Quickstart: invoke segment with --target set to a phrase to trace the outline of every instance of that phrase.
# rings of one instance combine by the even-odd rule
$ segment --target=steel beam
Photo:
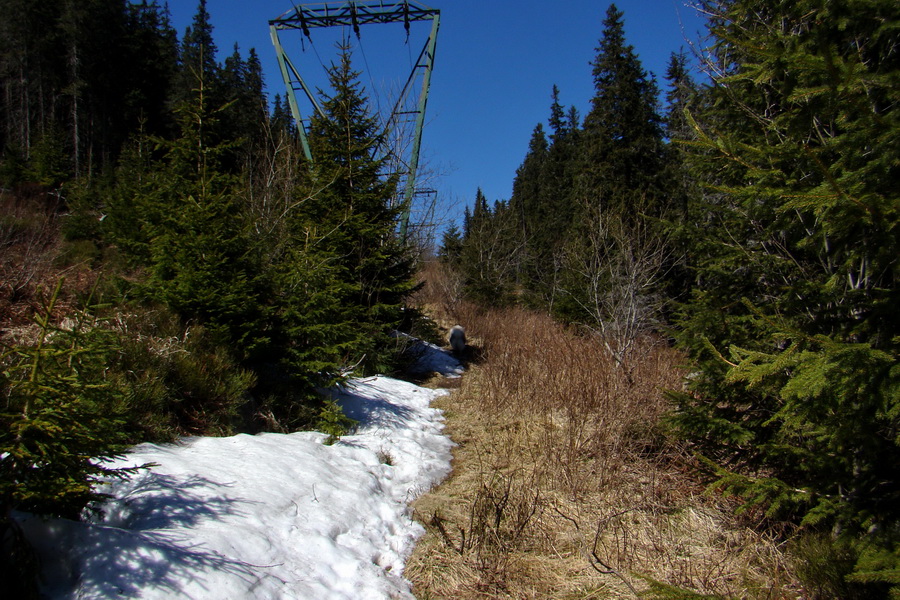
[[[269,23],[277,23],[281,29],[301,29],[306,36],[309,29],[319,27],[349,26],[353,27],[377,23],[402,23],[406,24],[417,21],[431,20],[440,11],[428,7],[414,0],[405,1],[358,0],[355,1],[311,3],[296,6]]]
[[[436,45],[436,41],[440,18],[438,13],[433,16],[432,30],[427,42],[423,57],[419,60],[414,68],[424,68],[422,88],[418,103],[412,150],[406,184],[403,213],[400,226],[400,238],[405,241],[407,237],[408,227],[415,187],[421,144],[421,140],[434,60]]]
[[[280,42],[277,27],[270,25],[270,33],[277,57],[281,73],[287,89],[287,96],[292,115],[297,123],[298,134],[300,138],[303,151],[307,161],[313,162],[306,130],[296,97],[297,86],[299,85],[306,95],[319,115],[325,116],[317,100],[285,52]]]

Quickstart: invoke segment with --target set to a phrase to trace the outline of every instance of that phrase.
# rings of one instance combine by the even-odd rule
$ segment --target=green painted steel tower
[[[277,18],[269,21],[271,35],[286,88],[288,100],[306,158],[312,163],[315,159],[310,150],[307,134],[308,119],[304,117],[298,98],[300,91],[309,103],[309,110],[322,113],[318,101],[298,68],[288,55],[279,36],[279,32],[296,31],[313,45],[313,29],[334,27],[351,28],[359,39],[362,27],[376,24],[403,23],[408,41],[412,23],[431,21],[430,32],[385,123],[385,133],[391,133],[403,123],[412,120],[411,148],[398,151],[383,143],[382,152],[389,156],[401,183],[398,187],[398,202],[402,203],[400,237],[406,241],[413,199],[417,192],[416,183],[425,113],[430,88],[441,11],[426,6],[414,0],[350,0],[297,5]],[[411,93],[419,81],[419,96],[413,105]]]

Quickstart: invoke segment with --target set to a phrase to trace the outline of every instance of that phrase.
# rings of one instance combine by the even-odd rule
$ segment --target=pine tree
[[[67,54],[65,39],[57,25],[64,8],[64,0],[51,0],[47,2],[32,2],[28,0],[1,0],[0,11],[4,16],[0,21],[0,85],[3,89],[4,101],[0,105],[4,120],[1,140],[4,151],[8,147],[29,159],[31,149],[46,133],[48,127],[61,118],[60,103],[54,101],[60,95],[68,80],[67,64],[57,58]],[[67,128],[57,122],[57,127],[64,132]]]
[[[0,467],[3,473],[0,495],[3,519],[9,518],[10,509],[33,511],[37,513],[75,517],[88,501],[101,497],[92,487],[101,477],[129,471],[108,468],[92,458],[108,457],[124,451],[126,440],[122,425],[124,403],[120,392],[106,377],[107,358],[114,350],[111,333],[95,325],[93,317],[86,312],[75,313],[75,328],[62,330],[54,326],[51,320],[62,282],[60,281],[42,313],[35,320],[40,335],[34,345],[7,348],[0,359],[0,380],[6,400],[0,430]]]
[[[824,526],[846,534],[863,533],[890,549],[900,513],[896,466],[900,460],[900,381],[897,369],[898,319],[898,198],[895,184],[900,158],[896,46],[897,30],[883,26],[900,18],[896,4],[873,1],[861,4],[800,2],[775,6],[750,0],[709,3],[716,76],[692,122],[696,137],[690,165],[707,187],[690,209],[689,223],[697,224],[691,251],[696,289],[680,316],[681,342],[699,368],[688,393],[672,394],[680,406],[672,421],[719,469],[722,484],[750,502],[764,504],[772,516],[793,517],[809,527]]]
[[[443,234],[440,249],[439,247],[438,257],[440,261],[455,270],[459,270],[461,263],[461,258],[463,246],[463,236],[458,227],[454,224],[449,227]]]
[[[131,181],[124,179],[112,204],[110,229],[118,234],[135,261],[148,269],[149,278],[143,286],[148,296],[170,307],[185,319],[201,323],[211,332],[217,343],[230,349],[239,360],[249,361],[268,346],[267,303],[261,296],[261,270],[253,255],[242,208],[237,180],[221,169],[221,157],[234,148],[232,143],[217,138],[218,127],[212,110],[208,107],[204,83],[196,84],[197,95],[193,103],[182,103],[178,109],[180,134],[173,142],[159,140],[166,153],[158,165],[149,165],[139,153],[131,158]]]
[[[551,142],[542,164],[540,192],[540,202],[528,216],[531,227],[528,243],[529,268],[527,272],[523,299],[531,305],[539,305],[553,310],[563,263],[562,252],[565,241],[572,231],[576,210],[576,184],[581,166],[581,136],[578,112],[573,105],[564,116],[555,85],[551,96],[550,121],[553,132],[550,137]]]
[[[668,84],[668,89],[666,93],[666,113],[664,123],[666,136],[671,140],[687,140],[692,137],[693,131],[689,123],[686,112],[694,109],[693,104],[698,95],[697,86],[690,74],[687,54],[683,50],[671,54],[667,68],[665,78]]]
[[[510,203],[496,200],[492,209],[480,188],[476,192],[473,210],[467,220],[461,255],[461,270],[465,294],[478,303],[489,306],[503,306],[512,303],[518,283],[517,279],[524,250],[518,219]]]
[[[575,216],[565,250],[565,264],[558,285],[563,294],[556,304],[558,314],[567,319],[590,323],[601,333],[618,341],[607,346],[621,364],[635,339],[657,325],[661,304],[659,292],[671,250],[666,235],[654,220],[667,216],[672,210],[671,186],[666,176],[666,156],[655,81],[643,68],[631,45],[626,44],[622,12],[613,4],[607,10],[593,68],[595,95],[579,136],[581,161],[576,182]]]
[[[570,106],[569,110],[567,114],[567,129],[570,133],[578,130],[580,126],[580,116],[578,111],[575,106]]]
[[[273,131],[278,132],[283,131],[295,135],[293,119],[287,98],[282,99],[280,95],[276,94],[273,101],[273,108],[270,122]]]
[[[549,125],[552,132],[551,138],[554,142],[568,131],[568,125],[566,121],[566,116],[563,108],[559,101],[559,88],[554,84],[552,88],[551,97],[552,101],[549,121]]]
[[[127,78],[126,113],[123,117],[129,132],[136,132],[139,126],[144,134],[167,137],[174,132],[174,120],[171,108],[178,65],[179,46],[176,32],[172,26],[168,8],[161,8],[155,0],[149,3],[145,0],[140,4],[128,4],[128,22],[125,54],[130,68],[121,75]]]
[[[68,83],[62,91],[66,100],[66,119],[70,133],[73,164],[77,175],[90,176],[113,168],[124,141],[137,126],[143,110],[150,114],[160,110],[160,106],[137,106],[135,98],[150,85],[156,84],[167,90],[168,84],[152,78],[157,74],[150,70],[145,74],[141,69],[159,58],[154,52],[162,48],[152,43],[150,32],[137,29],[144,24],[131,18],[136,11],[144,11],[147,18],[154,9],[150,7],[133,7],[129,2],[104,0],[66,1],[58,26],[65,40]],[[139,46],[133,36],[138,36],[149,46]]]
[[[666,95],[665,131],[667,138],[665,177],[669,183],[669,211],[666,217],[673,239],[674,250],[671,261],[666,268],[666,294],[672,298],[684,300],[690,287],[690,276],[686,264],[693,233],[681,226],[687,218],[690,198],[699,194],[695,178],[687,166],[686,155],[688,145],[695,141],[694,133],[688,119],[688,114],[696,111],[696,105],[699,100],[699,90],[690,73],[687,55],[681,51],[671,54],[666,73],[667,88]]]
[[[233,54],[226,59],[217,85],[219,89],[215,96],[223,99],[223,107],[221,120],[223,129],[221,134],[224,138],[236,140],[238,144],[233,154],[224,158],[225,168],[231,172],[237,172],[248,167],[254,155],[254,151],[263,143],[263,134],[267,118],[267,101],[264,94],[264,85],[261,65],[255,50],[251,49],[246,60],[242,58],[237,44],[235,44]]]
[[[127,133],[135,134],[139,127],[145,135],[151,135],[169,137],[175,133],[175,120],[171,110],[172,99],[178,67],[178,36],[171,24],[168,8],[160,8],[156,1],[148,3],[144,0],[141,4],[127,4],[128,11],[122,61],[127,67],[117,76],[124,79],[126,94],[120,109]]]
[[[166,116],[175,60],[176,41],[165,15],[156,4],[133,4],[116,0],[26,2],[2,0],[0,11],[6,17],[0,25],[0,84],[5,101],[0,106],[0,147],[9,149],[10,155],[31,158],[31,151],[52,128],[60,133],[71,176],[89,177],[106,172],[114,166],[125,141],[143,119],[150,132],[161,133],[169,122]]]
[[[57,123],[53,122],[47,125],[44,132],[31,149],[31,156],[29,174],[31,180],[48,187],[57,187],[72,176],[73,167],[63,131]]]
[[[527,153],[521,166],[517,169],[510,200],[510,208],[521,240],[524,253],[523,262],[527,264],[536,256],[540,247],[536,237],[543,224],[542,220],[542,208],[543,193],[542,189],[544,165],[546,161],[548,150],[548,143],[542,124],[540,123],[534,128]]]
[[[0,393],[5,397],[0,414],[0,544],[3,554],[0,570],[7,578],[3,588],[21,598],[39,597],[36,590],[40,566],[11,511],[19,511],[76,519],[88,503],[104,497],[96,488],[104,479],[126,476],[139,468],[111,468],[107,462],[126,451],[128,441],[124,432],[125,410],[124,394],[110,378],[108,364],[116,355],[113,332],[97,324],[95,317],[85,311],[71,312],[75,326],[62,329],[52,323],[62,281],[59,281],[42,312],[34,318],[38,337],[33,344],[3,346],[0,355]]]
[[[262,128],[268,117],[268,103],[265,93],[265,85],[261,62],[255,48],[250,48],[245,64],[245,75],[242,82],[240,101],[242,126],[246,133],[241,134],[252,145],[260,143]]]

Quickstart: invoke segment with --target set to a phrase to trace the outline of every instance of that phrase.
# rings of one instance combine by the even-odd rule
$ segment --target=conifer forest
[[[0,0],[0,547],[5,581],[33,572],[12,515],[15,510],[75,519],[98,496],[93,483],[104,477],[129,477],[101,461],[141,442],[170,442],[182,436],[317,430],[340,437],[353,423],[319,392],[353,375],[404,372],[407,335],[439,343],[455,309],[546,315],[577,340],[596,348],[628,389],[640,387],[650,347],[664,347],[678,355],[679,377],[654,391],[666,407],[646,427],[653,435],[635,452],[647,457],[662,448],[679,448],[679,473],[790,548],[805,588],[792,598],[900,598],[900,176],[900,5],[894,0],[696,0],[709,29],[701,47],[672,52],[666,73],[649,73],[626,38],[622,10],[598,6],[596,54],[588,66],[595,89],[586,115],[561,104],[559,88],[547,89],[547,120],[536,124],[514,179],[510,198],[490,199],[476,189],[457,223],[443,227],[436,242],[399,236],[398,180],[375,151],[386,134],[348,47],[328,71],[328,86],[306,132],[315,162],[304,157],[288,102],[278,81],[265,82],[257,50],[222,52],[203,0],[184,35],[175,32],[166,6],[156,0]],[[653,583],[655,598],[715,597]],[[419,301],[435,270],[439,268],[442,300]],[[479,344],[473,364],[491,365],[493,344]]]

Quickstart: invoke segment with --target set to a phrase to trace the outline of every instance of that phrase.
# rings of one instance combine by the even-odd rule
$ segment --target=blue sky
[[[422,165],[437,175],[428,185],[438,190],[439,216],[455,219],[480,187],[490,201],[509,198],[516,168],[522,163],[534,125],[548,118],[552,85],[558,85],[562,104],[576,106],[583,118],[594,94],[590,63],[594,57],[608,3],[604,0],[422,0],[425,5],[442,10],[423,144]],[[626,40],[634,47],[645,68],[657,75],[661,86],[669,54],[700,38],[704,21],[682,0],[618,0],[615,5],[624,12]],[[261,58],[270,97],[284,91],[268,29],[268,21],[292,9],[292,0],[207,0],[221,63],[237,43],[244,57],[252,46]],[[402,26],[364,26],[354,54],[354,65],[365,72],[360,78],[373,102],[388,95],[391,80],[404,80],[428,33],[424,23],[414,27],[407,46]],[[323,68],[337,55],[324,30],[313,30],[314,49],[300,40],[301,34],[280,36],[287,51],[303,76],[318,86]],[[168,0],[173,22],[180,38],[196,11],[198,0]]]

